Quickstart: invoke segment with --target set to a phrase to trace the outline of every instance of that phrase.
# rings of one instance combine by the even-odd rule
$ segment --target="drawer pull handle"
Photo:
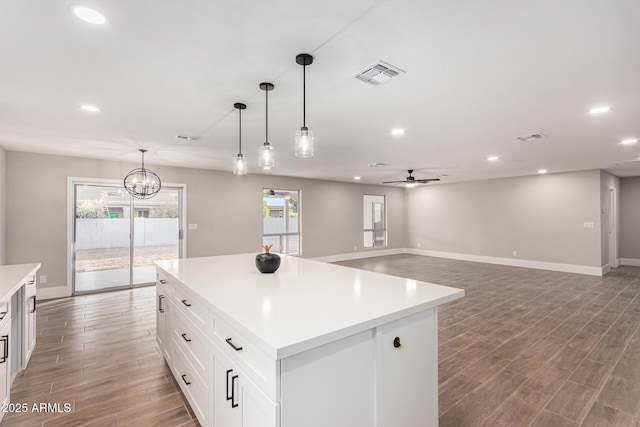
[[[164,295],[158,295],[158,308],[159,312],[164,313],[165,311],[165,310],[162,303],[165,297]]]
[[[239,404],[238,403],[234,403],[235,397],[235,389],[234,380],[235,382],[238,378],[238,375],[236,375],[232,377],[232,398],[231,400],[232,404],[232,408],[235,408],[239,406]]]
[[[162,279],[161,280],[160,278],[159,283],[164,284],[168,283],[165,281],[167,280]]]
[[[2,356],[2,360],[0,360],[0,363],[4,363],[7,361],[9,354],[9,335],[3,335],[0,339],[1,343],[2,341],[4,345],[4,351]]]
[[[181,335],[185,342],[191,342],[192,340],[188,338],[187,339],[186,333],[185,333],[181,334]]]
[[[33,309],[29,311],[31,312],[29,313],[35,313],[36,311],[36,295],[31,296],[33,297],[29,297],[33,299]]]
[[[231,369],[226,371],[226,400],[232,400],[233,396],[233,394],[230,395],[229,392],[229,374],[233,372]]]
[[[242,347],[238,347],[232,343],[232,338],[227,338],[225,341],[236,351],[240,351],[244,348]]]
[[[188,303],[186,299],[180,301],[186,306],[189,307],[192,305],[189,303]]]
[[[186,380],[186,374],[182,374],[184,375],[181,375],[181,377],[183,381],[186,385],[190,385],[192,383]]]
[[[0,320],[3,320],[6,316],[9,313],[6,311],[2,312],[0,312],[1,318],[0,316]]]
[[[35,284],[35,279],[33,279],[26,284],[31,285]]]

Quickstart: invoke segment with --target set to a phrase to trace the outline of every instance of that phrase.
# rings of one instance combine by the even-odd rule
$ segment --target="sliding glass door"
[[[120,185],[84,184],[74,184],[74,193],[75,197],[73,281],[74,294],[101,291],[155,283],[155,270],[152,263],[157,260],[176,259],[181,257],[181,208],[182,188],[163,188],[158,195],[151,199],[141,200],[133,199]]]

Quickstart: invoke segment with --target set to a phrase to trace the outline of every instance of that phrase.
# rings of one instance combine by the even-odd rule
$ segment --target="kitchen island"
[[[157,262],[157,341],[167,362],[202,425],[219,427],[250,426],[288,427],[341,426],[436,426],[438,422],[437,306],[464,296],[463,290],[294,257],[283,256],[280,268],[275,274],[260,274],[254,266],[254,253]]]

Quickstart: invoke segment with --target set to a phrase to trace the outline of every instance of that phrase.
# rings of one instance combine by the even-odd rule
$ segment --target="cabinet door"
[[[4,408],[4,405],[9,403],[10,375],[10,360],[9,337],[11,329],[11,323],[9,320],[5,325],[0,332],[0,403]],[[2,415],[1,411],[0,415]]]
[[[214,426],[219,427],[279,427],[279,406],[271,401],[246,374],[237,367],[216,345],[212,343],[214,350],[214,363],[215,367],[214,380]]]

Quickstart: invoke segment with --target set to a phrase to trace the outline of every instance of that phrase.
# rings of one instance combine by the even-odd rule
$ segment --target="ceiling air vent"
[[[401,73],[405,73],[406,72],[383,61],[377,61],[377,62],[357,73],[354,77],[362,81],[376,86],[386,82],[392,78],[397,76]]]
[[[176,137],[178,140],[187,141],[197,141],[201,139],[201,137],[197,136],[193,136],[181,134]]]
[[[533,141],[545,138],[545,135],[541,133],[533,133],[533,134],[518,136],[516,139],[524,142],[529,141]]]
[[[388,164],[386,163],[372,163],[367,166],[372,167],[374,167],[375,168],[388,166]]]

